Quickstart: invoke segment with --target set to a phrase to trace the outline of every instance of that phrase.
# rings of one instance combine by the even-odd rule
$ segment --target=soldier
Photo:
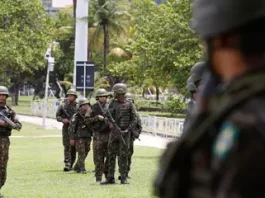
[[[207,43],[208,66],[212,76],[208,82],[214,82],[212,89],[217,89],[216,84],[221,81],[227,83],[225,92],[214,95],[210,92],[211,97],[207,102],[206,111],[202,111],[188,128],[187,134],[168,151],[169,155],[159,173],[156,181],[157,193],[160,197],[179,197],[183,198],[208,197],[225,197],[230,198],[235,197],[239,198],[250,197],[265,197],[265,161],[264,157],[265,149],[265,138],[264,134],[265,118],[265,64],[264,60],[265,44],[264,30],[265,18],[265,0],[250,1],[226,0],[196,0],[194,4],[193,19],[193,27]],[[209,96],[209,92],[201,97]],[[208,88],[208,83],[204,86]]]
[[[3,119],[3,116],[1,116],[0,123],[0,190],[4,185],[6,181],[7,171],[7,165],[9,157],[9,151],[10,141],[9,137],[11,134],[12,129],[15,129],[20,130],[22,126],[21,124],[16,117],[16,115],[15,111],[10,108],[6,103],[6,99],[9,97],[9,93],[7,87],[3,86],[0,86],[0,113],[7,117],[7,118],[11,120],[12,127],[9,122],[11,121],[4,121],[7,119]],[[4,196],[0,192],[0,198]]]
[[[134,152],[134,141],[139,138],[140,135],[142,130],[142,126],[140,117],[138,113],[136,113],[136,125],[132,131],[131,133],[130,142],[129,148],[128,161],[127,175],[126,175],[128,179],[130,179],[129,175],[130,169],[131,171],[132,156]],[[130,101],[134,104],[134,102],[133,97],[131,93],[126,93],[126,99]]]
[[[75,165],[74,170],[78,173],[86,174],[85,164],[85,160],[90,150],[90,146],[92,137],[92,130],[91,126],[87,125],[85,122],[85,116],[91,105],[88,99],[84,98],[79,100],[79,108],[77,113],[73,115],[72,120],[71,118],[69,129],[70,139],[70,143],[71,145],[76,147],[76,151],[78,152],[78,159],[76,164]]]
[[[194,107],[197,99],[197,93],[201,87],[201,82],[203,74],[205,67],[205,63],[203,62],[198,62],[200,63],[196,63],[191,69],[191,75],[188,79],[186,88],[190,91],[191,95],[191,100],[188,104],[188,106],[184,123],[184,130],[187,126],[187,125],[190,121]]]
[[[106,178],[107,178],[108,170],[108,160],[107,156],[108,152],[108,144],[110,129],[108,123],[105,121],[104,116],[106,116],[106,112],[108,107],[107,100],[108,96],[109,96],[108,92],[104,89],[99,89],[96,93],[96,97],[97,103],[94,104],[89,112],[86,116],[86,123],[92,125],[93,131],[93,153],[95,168],[95,172],[96,182],[101,182],[103,173],[104,172]]]
[[[112,118],[114,118],[115,122],[114,124],[110,124],[112,129],[110,135],[108,148],[109,164],[108,178],[105,182],[101,182],[101,184],[115,184],[114,176],[115,172],[116,156],[118,155],[120,159],[118,163],[121,177],[121,184],[128,184],[126,176],[127,172],[128,164],[128,152],[130,141],[131,131],[134,129],[136,120],[136,112],[134,107],[132,103],[126,99],[125,95],[127,91],[126,85],[121,83],[113,85],[114,96],[115,100],[109,104],[109,108]]]
[[[62,132],[62,137],[64,149],[64,162],[65,164],[64,171],[67,172],[71,170],[76,159],[76,151],[75,146],[71,146],[70,143],[70,136],[68,131],[69,125],[69,123],[72,117],[77,111],[78,105],[76,101],[77,95],[76,91],[72,89],[69,89],[66,95],[67,99],[67,101],[63,103],[63,104],[59,106],[56,114],[56,118],[58,122],[62,122],[63,123]]]

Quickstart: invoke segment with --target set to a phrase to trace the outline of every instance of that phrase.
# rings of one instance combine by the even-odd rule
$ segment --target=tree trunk
[[[144,98],[145,97],[145,93],[146,89],[144,88],[143,87],[142,94],[142,98]]]
[[[20,86],[16,87],[15,96],[15,105],[18,106],[19,94],[19,87]]]
[[[158,104],[159,100],[159,87],[158,86],[154,87],[156,88],[156,101]]]
[[[74,19],[76,16],[76,8],[77,0],[73,0],[73,11]]]
[[[103,58],[104,64],[104,76],[108,75],[107,74],[106,71],[106,64],[107,50],[107,26],[104,22],[103,26],[104,36],[104,60]]]

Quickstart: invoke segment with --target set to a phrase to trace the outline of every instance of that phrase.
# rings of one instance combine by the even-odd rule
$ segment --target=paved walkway
[[[163,138],[154,136],[152,135],[142,134],[140,137],[141,141],[137,140],[135,141],[135,145],[140,146],[144,146],[157,148],[162,149],[166,148],[167,143],[171,141],[170,139]],[[28,116],[22,115],[18,115],[19,118],[21,122],[24,122],[38,125],[42,126],[42,121],[43,121],[41,117]],[[57,122],[55,119],[46,118],[46,128],[47,130],[52,129],[61,129],[62,127],[62,123]],[[41,138],[58,137],[62,137],[59,135],[51,135],[49,136],[34,136],[31,138]],[[16,136],[16,138],[27,138],[24,136]]]

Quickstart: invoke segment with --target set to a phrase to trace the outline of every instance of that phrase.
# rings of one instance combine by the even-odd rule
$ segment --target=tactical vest
[[[75,132],[76,130],[77,137],[82,138],[87,138],[92,137],[92,127],[91,129],[89,125],[88,127],[85,123],[84,116],[86,115],[81,115],[80,112],[79,112],[74,115],[76,120],[77,120],[76,127]]]
[[[110,132],[109,125],[103,121],[98,121],[94,123],[93,124],[93,131],[96,132],[103,132],[107,133]],[[103,115],[107,112],[102,112],[101,108],[100,108],[98,103],[96,103],[91,107],[94,114],[94,116],[100,115],[105,116]],[[103,108],[103,105],[102,108],[104,111],[108,111],[105,109],[109,107],[108,106],[106,103]]]
[[[71,119],[72,116],[76,113],[77,113],[78,105],[75,101],[73,104],[69,103],[65,102],[67,103],[64,103],[62,107],[67,113],[68,115],[69,113],[70,118],[67,119]],[[63,114],[65,113],[63,112],[62,112]],[[67,117],[66,114],[65,116]]]
[[[114,101],[114,114],[115,114],[114,118],[118,126],[123,130],[129,129],[128,128],[129,126],[132,118],[132,114],[133,106],[131,102],[126,100],[124,103],[119,103],[118,101]]]
[[[11,133],[12,129],[9,127],[4,127],[0,126],[0,136],[6,137],[11,135]],[[8,106],[7,105],[5,109],[0,109],[0,110],[4,115],[10,119],[12,118],[11,111],[12,111],[10,107]]]

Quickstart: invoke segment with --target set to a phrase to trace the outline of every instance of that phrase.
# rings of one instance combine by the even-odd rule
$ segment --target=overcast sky
[[[73,1],[74,0],[53,0],[53,7],[64,7],[70,5],[72,5]]]

